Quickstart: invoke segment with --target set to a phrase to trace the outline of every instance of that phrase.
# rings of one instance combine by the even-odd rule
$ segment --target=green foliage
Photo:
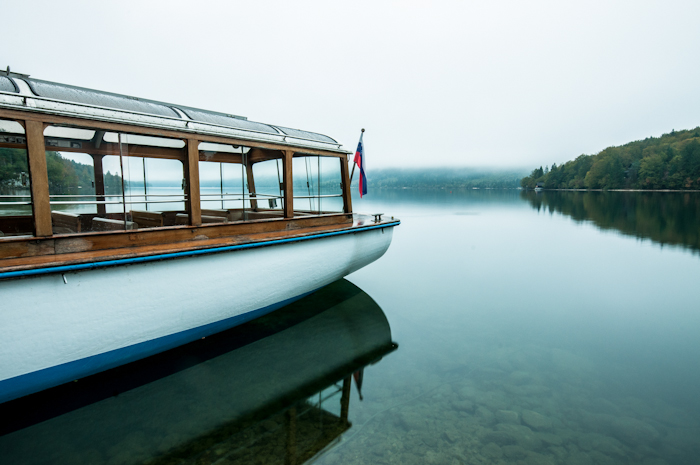
[[[649,138],[617,147],[609,147],[595,155],[582,155],[559,166],[554,163],[548,173],[540,167],[534,170],[520,181],[521,187],[533,189],[540,182],[549,189],[700,189],[700,127],[692,130],[673,131],[658,138]]]
[[[536,209],[560,213],[580,222],[592,222],[601,229],[615,230],[627,235],[635,236],[639,238],[648,238],[657,243],[679,245],[700,251],[700,196],[694,193],[640,192],[548,192],[539,193],[522,191],[520,195]]]
[[[26,151],[22,149],[12,149],[0,148],[0,187],[14,187],[15,183],[19,182],[21,173],[28,173],[28,168]]]
[[[92,165],[79,163],[62,157],[57,151],[46,151],[46,158],[50,194],[64,194],[80,187],[83,194],[94,193],[94,170]],[[14,188],[20,180],[21,174],[29,172],[26,149],[10,149],[0,148],[0,188]],[[106,193],[121,193],[121,176],[107,172],[104,177]]]

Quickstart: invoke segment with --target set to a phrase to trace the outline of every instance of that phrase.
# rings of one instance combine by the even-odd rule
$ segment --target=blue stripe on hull
[[[237,245],[194,250],[123,259],[119,259],[71,265],[67,265],[18,271],[0,273],[0,279],[25,277],[43,274],[75,271],[121,265],[126,265],[168,259],[223,252],[268,246],[286,243],[304,241],[347,234],[354,234],[372,230],[398,226],[401,221],[391,223],[346,230],[330,232],[295,238],[281,239]]]
[[[0,403],[4,402],[100,372],[153,355],[228,329],[269,313],[315,292],[315,290],[254,311],[202,326],[137,344],[55,366],[0,381]]]

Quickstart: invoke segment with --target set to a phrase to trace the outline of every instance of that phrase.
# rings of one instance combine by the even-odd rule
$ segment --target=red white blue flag
[[[358,166],[360,170],[359,181],[359,191],[362,199],[362,196],[367,194],[367,182],[365,168],[365,154],[363,140],[364,129],[363,128],[361,135],[355,155],[354,159],[354,163]]]

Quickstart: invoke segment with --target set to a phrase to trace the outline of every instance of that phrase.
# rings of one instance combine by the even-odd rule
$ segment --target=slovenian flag
[[[354,159],[354,163],[358,166],[360,170],[359,181],[359,191],[362,199],[362,196],[367,194],[367,182],[365,168],[365,156],[363,140],[364,129],[363,128],[361,135],[355,155]]]

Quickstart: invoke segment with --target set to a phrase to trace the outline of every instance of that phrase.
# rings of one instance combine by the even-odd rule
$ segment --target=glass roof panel
[[[222,113],[177,106],[177,108],[184,112],[188,117],[195,121],[205,123],[215,124],[228,127],[271,134],[279,134],[274,128],[266,124],[254,122],[243,119],[233,117]]]
[[[17,92],[17,89],[16,89],[14,84],[9,78],[4,76],[0,76],[0,91],[9,92]]]
[[[292,137],[311,140],[320,142],[337,144],[337,141],[327,136],[321,134],[300,130],[288,128],[276,126],[280,131]]]
[[[137,98],[65,85],[51,82],[32,79],[26,79],[33,92],[39,96],[78,103],[150,114],[155,115],[179,118],[177,112],[165,105],[143,100]]]

